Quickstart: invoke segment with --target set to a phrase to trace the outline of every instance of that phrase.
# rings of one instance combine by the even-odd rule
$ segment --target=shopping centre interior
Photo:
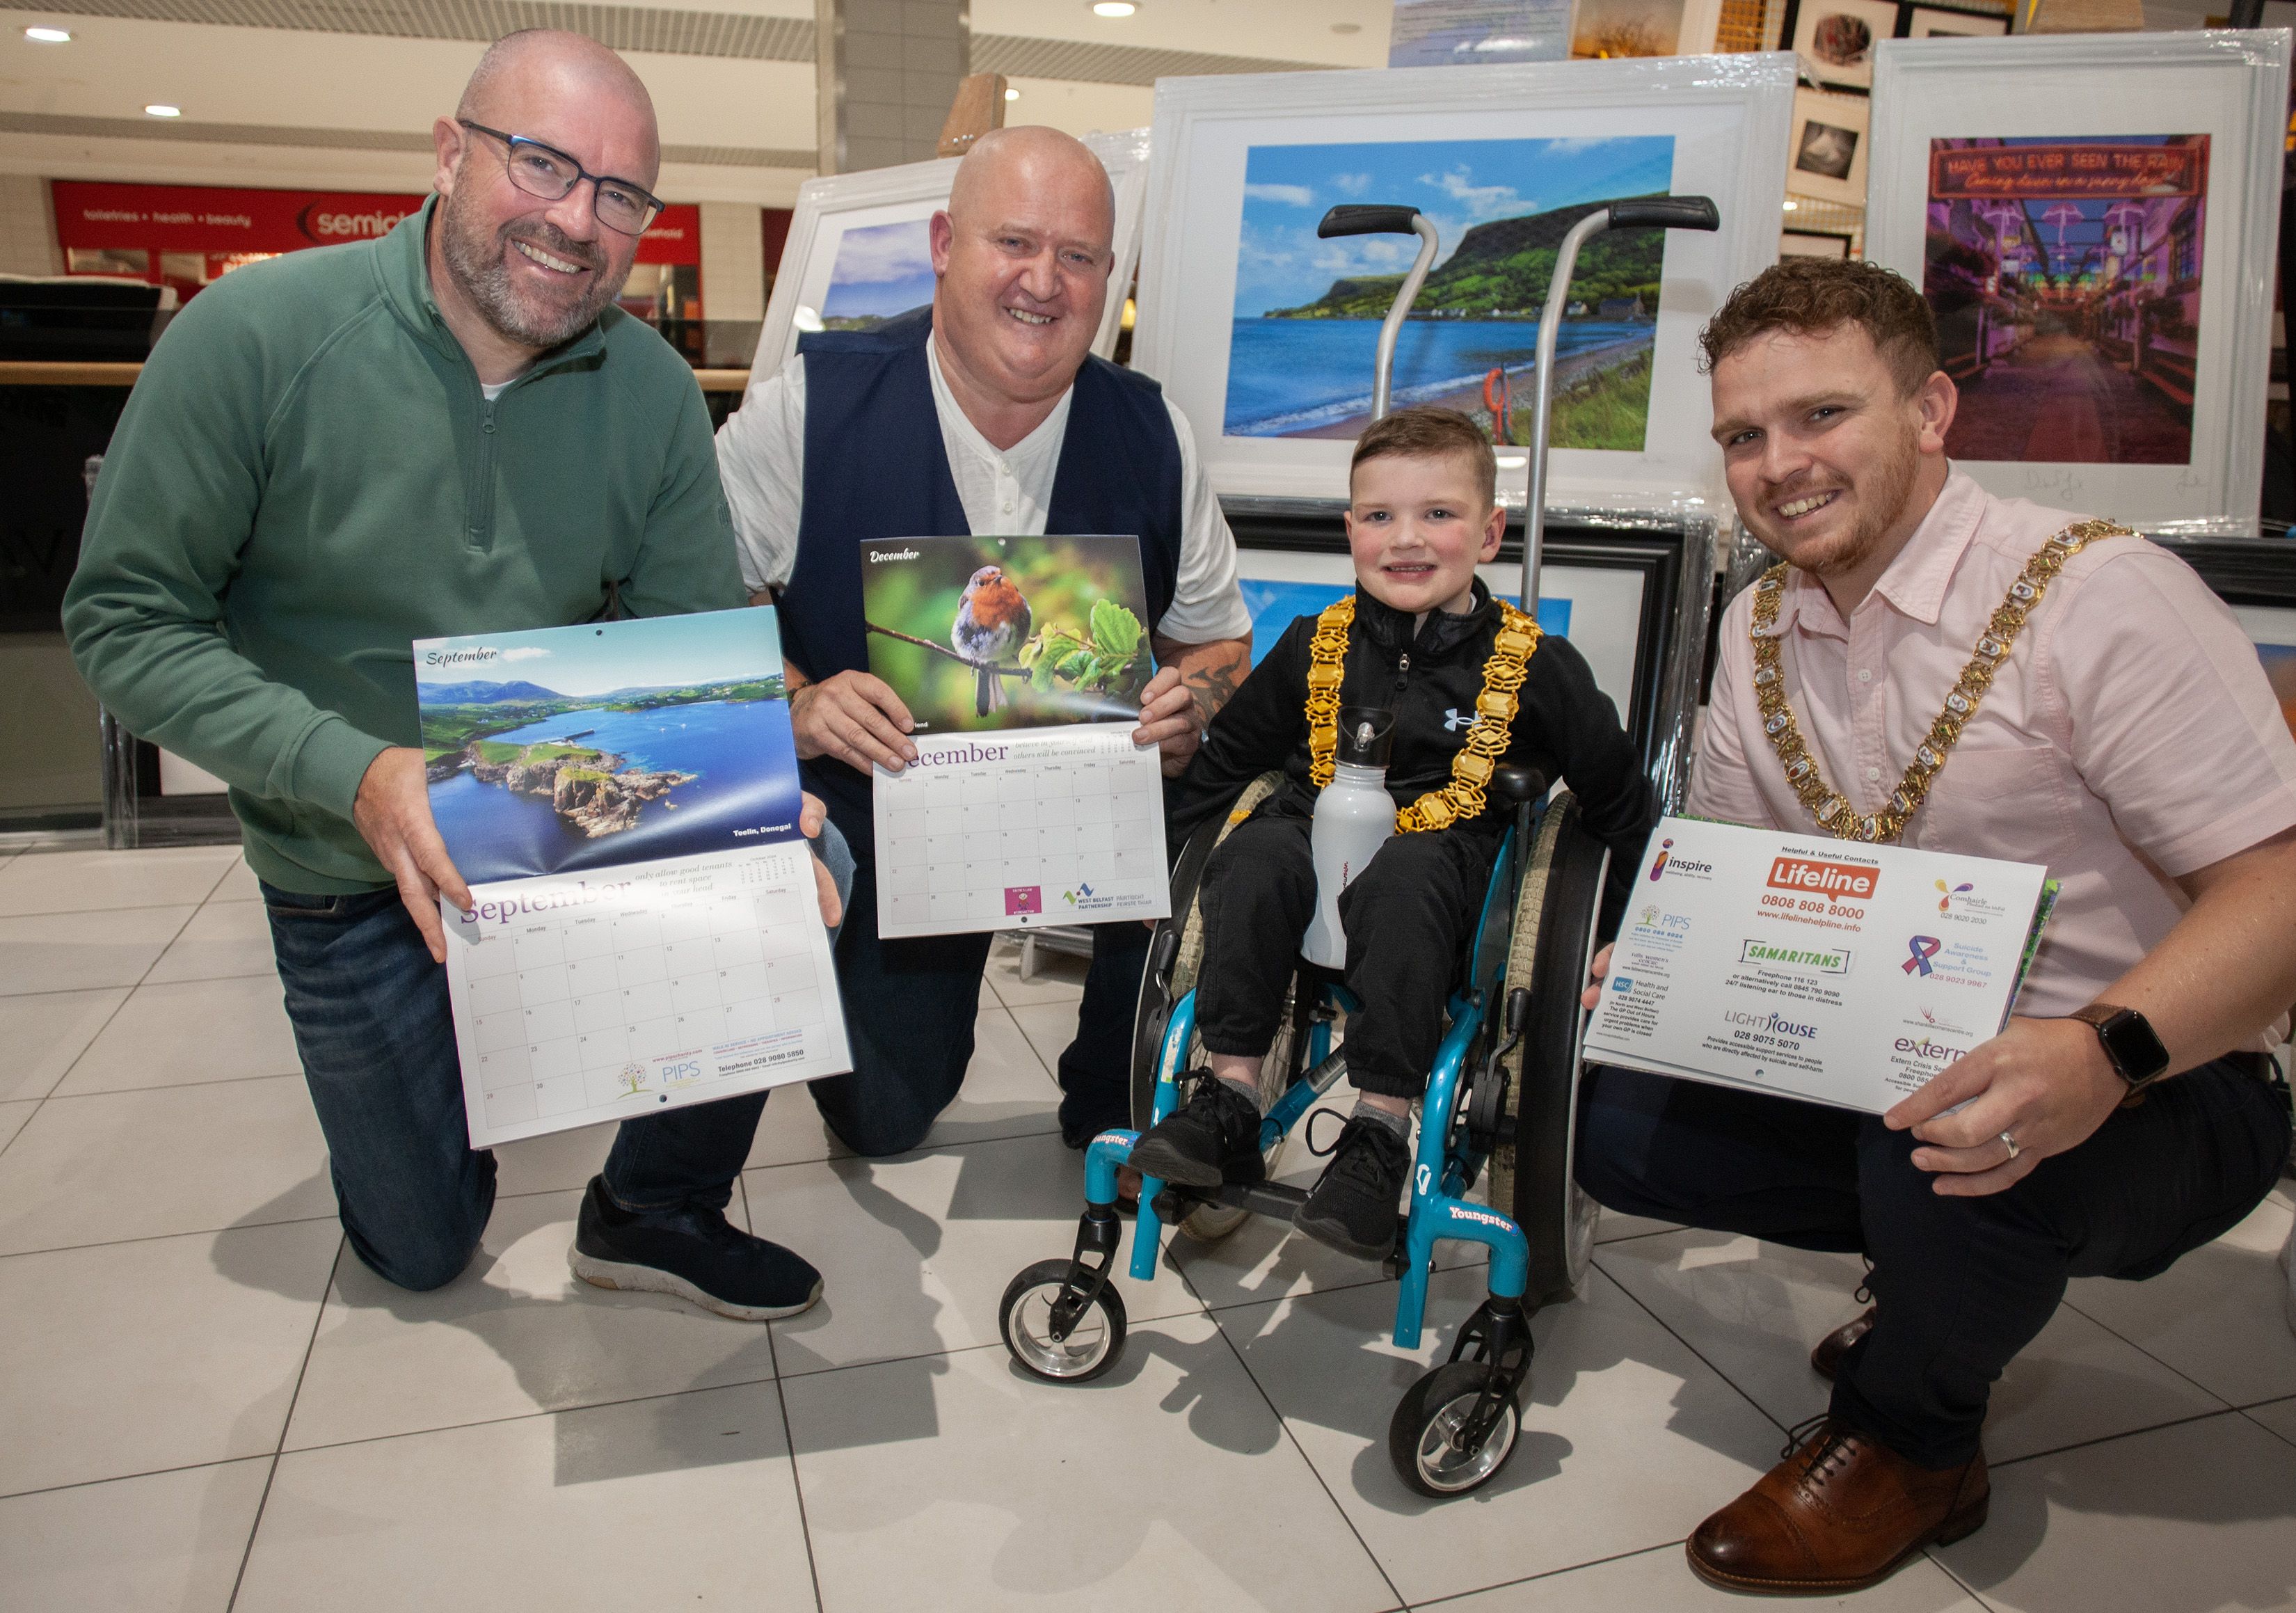
[[[435,135],[488,42],[520,28],[582,32],[623,53],[659,114],[661,202],[617,300],[685,358],[716,424],[836,305],[795,306],[816,216],[848,177],[945,159],[987,128],[1040,125],[1096,140],[1168,127],[1168,84],[1389,71],[1398,0],[83,0],[30,9],[0,1],[0,1609],[154,1610],[1032,1608],[1538,1613],[1744,1606],[1685,1568],[1684,1541],[1830,1403],[1809,1349],[1862,1308],[1860,1259],[1602,1211],[1574,1289],[1538,1308],[1513,1458],[1473,1494],[1431,1500],[1398,1477],[1390,1417],[1491,1288],[1480,1245],[1437,1245],[1424,1337],[1394,1344],[1398,1280],[1259,1216],[1218,1239],[1170,1234],[1148,1280],[1125,1280],[1130,1342],[1105,1376],[1048,1385],[1015,1364],[1000,1303],[1015,1271],[1070,1253],[1086,1193],[1086,1156],[1062,1139],[1060,1062],[1077,1030],[1089,930],[1004,931],[989,953],[963,1091],[914,1150],[857,1156],[793,1086],[769,1101],[726,1214],[821,1268],[823,1303],[762,1324],[575,1280],[566,1250],[615,1128],[597,1123],[503,1144],[494,1215],[467,1271],[428,1293],[393,1288],[348,1245],[258,885],[220,779],[106,712],[77,669],[61,616],[106,444],[168,318],[225,277],[282,254],[380,238],[425,204]],[[2051,504],[2081,484],[2202,499],[2203,448],[2230,467],[2220,505],[2147,524],[2241,613],[2296,725],[2296,568],[2272,550],[2296,510],[2276,228],[2238,219],[2276,181],[2207,188],[2240,154],[2190,122],[2054,132],[2146,141],[2166,152],[2138,193],[1931,190],[1907,217],[1964,408],[1955,457],[2001,462]],[[1991,1393],[1989,1521],[1833,1604],[1898,1613],[2256,1613],[2296,1602],[2296,1177],[2285,1174],[2252,1213],[2149,1281],[2082,1275]],[[1681,802],[1722,608],[1769,560],[1715,502],[1638,497],[1550,534],[1583,625],[1608,606],[1585,578],[1631,579],[1616,668],[1589,652],[1669,809]],[[1685,295],[1656,248],[1587,260],[1610,278],[1572,305],[1560,376],[1587,422],[1609,385],[1638,386],[1634,441],[1690,409],[1694,454],[1709,453]],[[1883,130],[1878,92],[1812,72],[1807,25],[1784,189],[1759,195],[1764,254],[1867,255],[1866,155],[1803,102],[1849,106],[1861,143]],[[2144,41],[2296,23],[2296,4],[2212,0],[1842,0],[1856,26],[2004,37],[2102,29]],[[1499,437],[1501,478],[1524,476],[1536,294],[1498,279],[1456,294],[1457,401]],[[1270,484],[1220,486],[1267,640],[1344,560],[1335,512]],[[1665,13],[1684,51],[1776,61],[1822,0],[1578,0],[1578,12]],[[1193,351],[1151,276],[1234,244],[1151,213],[1103,351]],[[1229,465],[1309,444],[1342,486],[1356,383],[1249,435],[1228,374]],[[1391,290],[1332,243],[1267,310],[1376,321]],[[1298,209],[1295,178],[1251,172],[1240,204]],[[1492,1],[1491,14],[1569,20],[1570,0]],[[1304,1188],[1323,1164],[1294,1145],[1281,1180]],[[1938,148],[2011,144],[1972,124]]]

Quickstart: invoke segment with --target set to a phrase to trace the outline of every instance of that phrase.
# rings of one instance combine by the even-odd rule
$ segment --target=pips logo
[[[1955,897],[1964,895],[1974,890],[1973,884],[1964,882],[1949,887],[1946,881],[1940,878],[1933,882],[1940,895],[1938,909],[1941,914],[1949,913]]]
[[[1660,917],[1660,909],[1654,903],[1644,907],[1640,913],[1640,922],[1645,926],[1655,926]]]

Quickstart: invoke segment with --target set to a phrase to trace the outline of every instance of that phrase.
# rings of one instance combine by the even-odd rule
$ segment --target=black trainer
[[[1406,1143],[1393,1126],[1358,1117],[1349,1120],[1333,1150],[1333,1157],[1296,1214],[1295,1224],[1300,1231],[1341,1252],[1366,1260],[1382,1259],[1392,1250],[1397,1234],[1398,1197],[1410,1173],[1410,1155]]]
[[[757,1321],[795,1315],[813,1306],[822,1293],[822,1277],[809,1263],[778,1245],[739,1231],[717,1210],[688,1208],[674,1212],[634,1212],[624,1209],[606,1193],[602,1176],[594,1176],[587,1186],[568,1261],[576,1277],[606,1289],[668,1293],[731,1319]]]
[[[1144,1134],[1132,1150],[1129,1161],[1144,1176],[1193,1188],[1217,1188],[1225,1182],[1256,1183],[1265,1179],[1265,1162],[1259,1148],[1261,1117],[1256,1105],[1234,1087],[1205,1072],[1198,1072],[1190,1098],[1170,1115]]]

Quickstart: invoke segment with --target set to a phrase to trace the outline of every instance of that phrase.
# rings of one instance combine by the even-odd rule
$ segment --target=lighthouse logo
[[[1660,850],[1649,870],[1648,878],[1654,883],[1660,878],[1667,865],[1669,852],[1675,843],[1670,837],[1661,842]]]

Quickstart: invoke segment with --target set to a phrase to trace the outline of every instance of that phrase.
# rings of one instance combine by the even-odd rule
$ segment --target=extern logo
[[[1846,974],[1849,969],[1852,954],[1849,950],[1791,946],[1748,939],[1742,942],[1742,962],[1811,969],[1826,974]]]
[[[872,564],[897,561],[914,560],[919,558],[919,552],[910,547],[899,550],[890,551],[870,549],[869,559]]]
[[[1942,942],[1939,937],[1915,935],[1908,939],[1909,958],[1900,965],[1902,972],[1927,976],[1934,971],[1931,961],[1941,949]]]
[[[1935,887],[1941,895],[1937,909],[1941,914],[1950,912],[1954,897],[1964,895],[1974,889],[1973,884],[1964,882],[1949,887],[1945,880],[1940,878],[1934,881]]]
[[[1918,1039],[1905,1037],[1895,1038],[1894,1049],[1927,1061],[1949,1063],[1964,1056],[1965,1050],[1923,1036]]]
[[[1834,897],[1865,899],[1874,894],[1878,880],[1878,868],[1819,860],[1789,853],[1775,858],[1767,883],[1773,887]]]

